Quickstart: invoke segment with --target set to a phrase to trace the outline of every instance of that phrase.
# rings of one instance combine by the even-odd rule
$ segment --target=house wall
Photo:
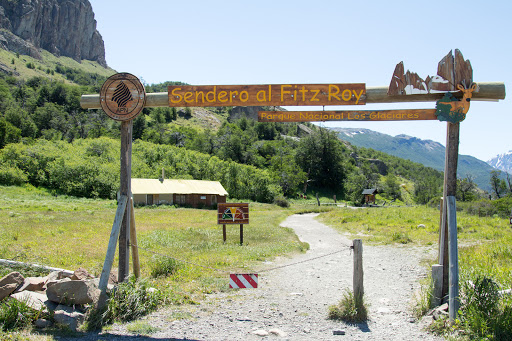
[[[195,207],[207,206],[210,207],[215,205],[218,203],[226,203],[226,196],[215,195],[207,194],[152,194],[153,204],[170,204],[185,205]],[[143,205],[148,205],[148,194],[134,194],[133,196],[134,204]]]

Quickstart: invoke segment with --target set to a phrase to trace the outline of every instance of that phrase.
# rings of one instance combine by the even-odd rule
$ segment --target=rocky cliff
[[[0,47],[22,54],[30,55],[37,58],[39,56],[38,49],[42,48],[58,56],[67,56],[79,61],[83,59],[96,61],[101,65],[106,67],[104,44],[102,37],[97,30],[92,7],[88,0],[0,0]]]

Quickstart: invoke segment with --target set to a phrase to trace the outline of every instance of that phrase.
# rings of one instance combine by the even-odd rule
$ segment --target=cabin
[[[218,203],[225,203],[228,194],[220,182],[216,181],[173,179],[147,179],[131,178],[131,188],[133,199],[135,205],[157,205],[155,204],[184,205],[194,207],[213,207]]]
[[[362,193],[364,196],[366,206],[372,203],[375,204],[376,199],[377,189],[375,188],[371,188],[373,189],[364,189]]]

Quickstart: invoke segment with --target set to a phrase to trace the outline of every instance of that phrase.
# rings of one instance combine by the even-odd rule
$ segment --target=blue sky
[[[364,2],[342,1],[261,0],[257,1],[176,1],[90,0],[98,23],[97,27],[105,42],[107,64],[119,72],[130,72],[149,84],[167,81],[182,81],[193,85],[250,84],[364,83],[368,86],[388,86],[396,64],[403,60],[406,68],[424,77],[436,74],[438,62],[451,50],[458,48],[472,64],[474,82],[503,81],[507,89],[512,83],[512,23],[512,1],[368,1]],[[512,150],[512,104],[510,97],[498,102],[472,102],[466,120],[461,123],[460,153],[474,156],[485,161],[499,154]],[[325,122],[322,126],[363,127],[392,135],[405,134],[446,144],[446,123],[430,121],[407,122]],[[435,103],[367,104],[365,110],[419,108],[434,108]],[[332,110],[349,110],[355,108],[345,107],[328,107]]]

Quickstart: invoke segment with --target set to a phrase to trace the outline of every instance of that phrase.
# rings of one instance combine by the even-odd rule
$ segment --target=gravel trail
[[[329,227],[315,220],[317,214],[291,215],[281,225],[294,229],[301,241],[310,243],[310,251],[292,258],[283,258],[265,264],[266,268],[295,263],[339,250],[343,252],[299,264],[261,273],[258,289],[246,289],[208,295],[207,299],[198,306],[170,307],[162,309],[146,317],[144,321],[160,330],[149,337],[135,336],[126,330],[126,325],[114,325],[106,334],[98,335],[101,339],[173,340],[442,340],[440,338],[421,330],[422,325],[413,319],[410,312],[410,300],[414,290],[418,289],[418,279],[423,275],[424,270],[418,262],[434,250],[421,247],[373,246],[363,244],[364,288],[367,301],[370,305],[369,312],[370,319],[367,323],[351,325],[327,319],[328,306],[338,302],[346,288],[352,290],[352,272],[353,256],[348,247],[353,242]],[[173,320],[171,316],[185,315],[191,318]],[[334,331],[345,331],[345,335],[333,335]],[[254,333],[269,333],[265,336],[259,336]]]

